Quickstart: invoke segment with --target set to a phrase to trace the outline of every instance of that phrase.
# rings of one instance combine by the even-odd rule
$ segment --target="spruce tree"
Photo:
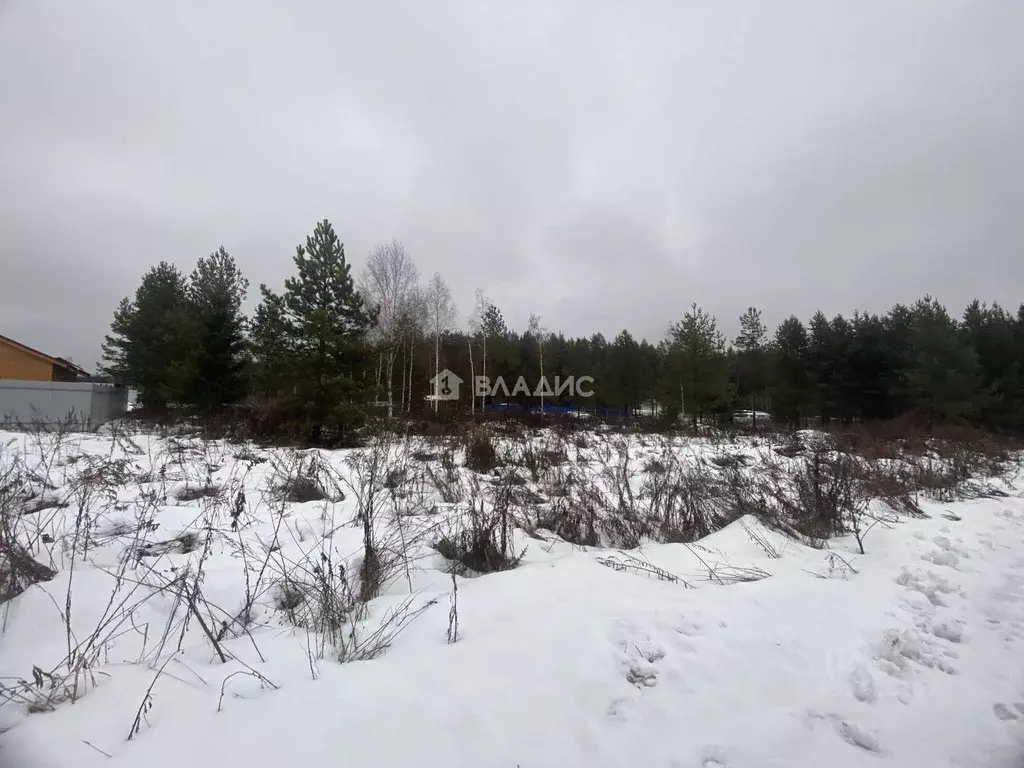
[[[138,389],[140,401],[147,407],[163,408],[170,402],[179,402],[183,399],[187,385],[190,352],[194,348],[196,327],[188,311],[186,280],[176,266],[161,261],[144,275],[132,300],[123,298],[115,311],[110,333],[104,340],[102,371],[116,380]]]
[[[190,277],[188,289],[188,303],[197,327],[197,342],[188,362],[188,383],[186,395],[189,402],[205,410],[210,410],[238,401],[244,396],[246,384],[245,375],[246,362],[245,319],[240,309],[249,286],[230,254],[222,247],[204,259],[200,259]]]

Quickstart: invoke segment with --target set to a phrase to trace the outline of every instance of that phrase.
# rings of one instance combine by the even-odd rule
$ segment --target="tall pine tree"
[[[698,422],[704,414],[728,403],[731,396],[731,390],[725,355],[725,338],[718,329],[716,318],[694,303],[681,320],[670,327],[669,336],[671,346],[678,361],[681,411],[689,415],[693,428],[697,428]]]
[[[958,333],[958,326],[939,302],[929,295],[917,302],[912,309],[910,328],[910,366],[906,375],[915,410],[929,425],[939,422],[969,419],[977,413],[984,399],[981,386],[981,373],[976,353],[962,335]]]
[[[807,415],[808,401],[810,397],[809,360],[809,343],[807,331],[802,322],[796,316],[791,316],[780,324],[776,330],[774,342],[774,359],[775,363],[773,404],[781,418],[795,426],[799,426],[801,418]]]
[[[285,280],[284,292],[279,296],[262,285],[263,302],[254,319],[253,335],[263,371],[272,373],[304,404],[310,438],[317,443],[323,438],[325,422],[341,434],[357,419],[370,384],[364,375],[367,358],[366,335],[373,319],[355,288],[343,246],[330,223],[324,219],[297,249],[294,259],[296,275]],[[287,344],[287,355],[284,361],[268,360],[269,340],[274,332],[280,332]]]
[[[767,339],[767,330],[761,318],[761,311],[751,306],[740,318],[740,332],[734,343],[737,351],[736,358],[736,393],[740,400],[749,404],[752,411],[758,410],[758,404],[763,408],[768,407],[763,401],[767,380],[765,347]],[[756,412],[753,421],[756,426]],[[763,402],[758,403],[759,397]]]

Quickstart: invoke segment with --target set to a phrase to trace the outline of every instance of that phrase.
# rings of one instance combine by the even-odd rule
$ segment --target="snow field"
[[[58,574],[1,606],[0,675],[10,693],[0,710],[0,765],[12,768],[265,765],[584,766],[1017,766],[1024,755],[1024,478],[1000,483],[1001,495],[956,502],[919,501],[926,518],[887,517],[866,536],[863,556],[852,536],[834,538],[820,550],[744,517],[692,544],[645,542],[631,550],[575,546],[545,531],[511,530],[511,549],[524,555],[516,569],[477,577],[456,575],[431,545],[465,514],[464,501],[445,502],[432,484],[410,479],[402,493],[373,492],[381,510],[374,522],[389,576],[363,614],[351,613],[340,633],[348,664],[302,612],[315,598],[290,608],[281,580],[341,584],[311,575],[317,562],[345,566],[345,583],[357,590],[364,531],[359,519],[367,468],[347,452],[286,452],[145,436],[68,436],[58,448],[41,436],[5,433],[5,456],[33,475],[37,498],[62,503],[25,516],[24,530],[39,562],[54,562]],[[89,656],[76,698],[35,714],[17,680],[61,669],[68,656]],[[284,501],[275,489],[283,473],[320,461],[324,500]],[[222,661],[174,580],[201,572],[199,614],[220,642]],[[80,481],[89,468],[116,462],[124,476],[87,493]],[[694,462],[721,450],[708,440],[672,445]],[[636,447],[636,463],[649,462],[665,445]],[[369,642],[381,626],[394,633],[386,649]],[[212,487],[220,494],[193,498],[195,490]],[[455,606],[458,641],[449,643]],[[755,448],[732,448],[757,461]],[[70,633],[64,623],[71,594]]]

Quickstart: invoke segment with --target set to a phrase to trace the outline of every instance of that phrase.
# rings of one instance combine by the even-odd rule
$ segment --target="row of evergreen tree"
[[[510,405],[537,407],[540,401],[523,395],[476,396],[469,384],[475,376],[504,377],[510,390],[521,375],[529,382],[592,376],[594,396],[550,395],[544,403],[628,416],[653,412],[671,420],[682,414],[693,421],[741,408],[769,412],[777,419],[799,424],[811,418],[843,422],[881,420],[910,416],[926,422],[968,421],[995,429],[1024,431],[1024,303],[1016,313],[974,300],[958,320],[933,298],[896,306],[884,315],[856,312],[850,318],[817,313],[806,323],[791,315],[771,333],[753,306],[741,316],[739,336],[727,340],[714,317],[694,303],[656,344],[634,338],[626,329],[610,341],[600,334],[575,339],[545,330],[535,315],[523,331],[508,328],[499,309],[479,291],[467,330],[457,330],[458,316],[447,285],[437,273],[423,285],[417,268],[400,242],[375,247],[357,285],[339,239],[330,223],[324,220],[295,252],[293,274],[278,293],[261,284],[261,301],[250,319],[242,313],[249,283],[224,248],[199,261],[189,276],[164,261],[147,271],[133,297],[120,302],[104,346],[103,372],[138,389],[144,405],[161,409],[173,403],[211,411],[244,401],[274,403],[302,416],[316,440],[323,424],[336,431],[356,422],[371,407],[386,408],[390,415],[442,408],[473,410]],[[465,379],[469,391],[455,405],[428,400],[431,377],[446,367]]]

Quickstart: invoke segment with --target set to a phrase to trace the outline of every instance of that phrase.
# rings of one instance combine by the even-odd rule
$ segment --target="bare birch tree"
[[[484,294],[482,289],[477,288],[474,311],[470,321],[471,336],[479,335],[481,340],[481,376],[487,378],[487,329],[485,321],[487,310],[490,303]],[[486,409],[486,395],[482,395],[481,400],[481,411]],[[473,390],[475,394],[475,384]]]
[[[413,315],[419,274],[413,261],[402,243],[396,239],[388,243],[375,246],[370,252],[366,267],[361,277],[361,291],[368,302],[377,312],[376,341],[383,355],[388,404],[388,416],[392,417],[394,413],[394,366],[408,328],[408,318]]]
[[[544,344],[547,333],[540,325],[541,317],[531,312],[528,322],[527,335],[534,339],[538,345],[540,378],[538,382],[537,389],[540,394],[540,406],[542,416],[544,411],[544,396],[545,392],[544,369]]]
[[[400,408],[406,412],[411,411],[413,384],[413,368],[417,343],[422,338],[423,330],[426,326],[425,297],[424,290],[416,286],[410,294],[405,311],[399,320],[399,345],[402,356],[402,389],[400,403]]]
[[[435,272],[426,287],[424,294],[424,313],[427,332],[433,337],[434,345],[434,377],[439,374],[440,356],[440,344],[443,336],[454,329],[457,316],[456,307],[449,288],[439,273]],[[438,407],[437,392],[433,392],[433,407],[436,414]]]

